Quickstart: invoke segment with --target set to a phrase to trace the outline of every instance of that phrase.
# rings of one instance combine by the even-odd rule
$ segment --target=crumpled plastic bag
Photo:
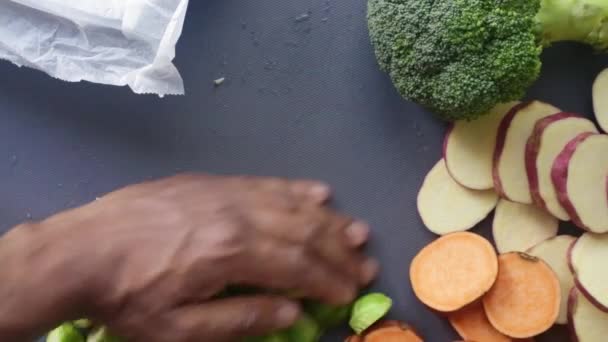
[[[19,66],[35,68],[61,80],[72,82],[85,81],[120,86],[128,85],[135,93],[149,93],[161,95],[184,95],[183,81],[173,62],[175,55],[175,46],[181,34],[189,0],[0,0],[0,59],[8,60]]]

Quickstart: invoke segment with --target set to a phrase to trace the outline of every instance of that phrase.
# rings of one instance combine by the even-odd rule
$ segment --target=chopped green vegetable
[[[380,67],[389,74],[398,91],[405,97],[433,111],[445,120],[473,119],[488,112],[497,104],[521,99],[532,83],[538,78],[542,64],[540,57],[543,47],[558,41],[578,41],[592,46],[599,50],[608,50],[608,1],[601,0],[368,0],[368,24],[372,41]]]
[[[92,327],[92,323],[91,320],[87,319],[80,319],[73,322],[74,326],[81,329],[87,329]]]
[[[105,327],[101,327],[96,330],[90,334],[87,338],[86,342],[124,342],[124,340],[123,339],[116,336],[111,335]]]
[[[320,326],[323,330],[324,329],[336,326],[348,320],[351,308],[351,305],[339,306],[332,306],[325,304],[317,302],[306,302],[304,305],[304,311],[308,313]]]
[[[71,323],[65,323],[50,332],[46,338],[46,342],[84,342],[84,338],[75,326]]]
[[[349,323],[352,329],[358,334],[360,334],[376,322],[386,315],[392,306],[392,300],[384,294],[378,293],[370,293],[358,299],[355,303],[353,307]]]
[[[301,318],[290,328],[286,332],[290,342],[314,342],[318,341],[321,334],[321,329],[317,322],[310,317],[306,314],[303,314]]]

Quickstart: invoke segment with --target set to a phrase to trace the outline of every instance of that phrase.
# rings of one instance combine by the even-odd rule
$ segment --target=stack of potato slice
[[[487,115],[475,121],[454,122],[448,131],[443,146],[443,157],[426,176],[417,198],[418,210],[424,225],[434,233],[443,236],[421,251],[411,264],[410,275],[413,288],[419,299],[435,310],[447,313],[454,328],[464,340],[507,341],[533,337],[555,324],[568,324],[579,342],[605,341],[608,333],[608,273],[601,265],[608,259],[608,135],[601,133],[594,122],[574,113],[568,113],[541,101],[501,103]],[[479,286],[472,301],[463,287],[485,279],[478,262],[462,255],[474,250],[471,245],[461,246],[454,242],[462,238],[463,232],[475,226],[488,216],[495,209],[492,231],[497,252],[497,271],[490,288]],[[599,126],[608,129],[608,70],[599,75],[594,85],[594,106]],[[580,237],[558,235],[559,221],[570,221],[586,232]],[[461,301],[447,301],[455,305],[441,306],[433,296],[445,299],[456,294]],[[542,297],[552,292],[558,283],[556,310],[554,299]],[[426,272],[431,279],[425,279],[418,272]],[[549,269],[552,277],[544,273]],[[523,307],[536,309],[526,311]]]

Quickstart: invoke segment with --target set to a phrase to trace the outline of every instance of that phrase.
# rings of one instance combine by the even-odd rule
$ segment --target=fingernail
[[[324,184],[320,183],[312,186],[309,191],[310,195],[317,199],[322,200],[324,200],[328,198],[330,193],[330,187]]]
[[[361,280],[364,284],[368,284],[372,281],[374,280],[378,273],[379,269],[379,263],[374,259],[367,259],[369,260],[365,261],[362,267],[361,274]]]
[[[288,302],[282,304],[277,311],[277,318],[278,324],[282,327],[290,326],[292,324],[296,321],[300,313],[300,307],[294,303]]]
[[[346,230],[346,234],[350,244],[355,247],[360,245],[367,241],[369,235],[370,229],[368,225],[362,222],[358,221],[351,224]]]

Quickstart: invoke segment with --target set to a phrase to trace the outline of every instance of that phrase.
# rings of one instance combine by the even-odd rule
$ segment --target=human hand
[[[77,274],[84,275],[82,298],[83,314],[106,323],[113,331],[133,341],[214,341],[231,341],[244,336],[261,334],[289,326],[298,318],[299,306],[282,295],[259,295],[226,299],[213,299],[228,285],[246,285],[292,293],[334,304],[348,303],[354,299],[360,287],[370,282],[377,272],[377,264],[360,253],[359,248],[367,239],[368,227],[329,209],[325,205],[330,190],[323,184],[307,181],[288,181],[278,179],[197,175],[183,175],[162,180],[131,186],[108,195],[84,207],[57,215],[40,224],[52,228],[59,236],[70,236],[69,244],[58,242],[77,261],[69,264]]]

